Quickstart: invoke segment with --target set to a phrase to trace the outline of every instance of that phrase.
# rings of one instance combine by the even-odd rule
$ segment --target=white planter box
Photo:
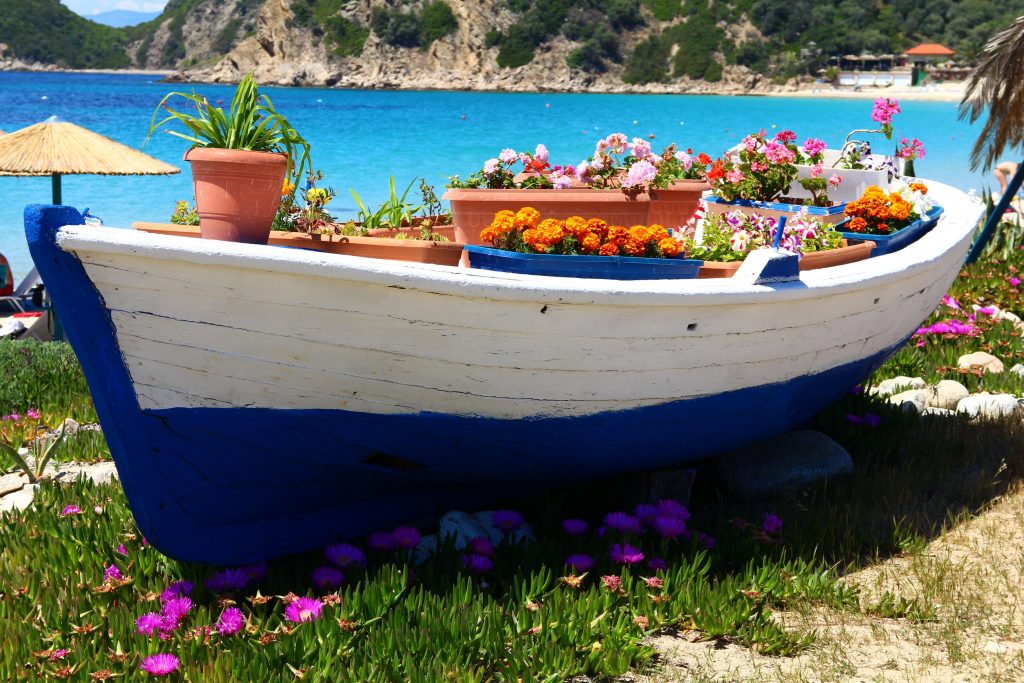
[[[845,203],[858,199],[869,186],[876,185],[884,189],[888,189],[890,182],[887,170],[879,170],[832,168],[832,164],[839,158],[840,150],[826,149],[824,152],[823,175],[826,179],[834,173],[844,179],[837,189],[828,192],[831,201]],[[799,179],[811,178],[811,166],[797,165],[799,170],[798,179],[791,186],[786,196],[794,198],[810,198],[811,194],[799,184]],[[889,156],[873,154],[863,158],[862,163],[871,166],[882,166],[894,158]]]

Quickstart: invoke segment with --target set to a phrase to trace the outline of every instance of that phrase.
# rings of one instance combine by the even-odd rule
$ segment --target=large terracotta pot
[[[200,218],[201,233],[203,238],[249,243],[266,244],[280,202],[282,186],[287,168],[287,158],[285,154],[253,151],[205,148],[192,148],[183,157],[191,163],[197,208]]]
[[[873,242],[861,242],[850,245],[844,238],[842,247],[835,249],[805,254],[800,261],[800,270],[805,271],[846,264],[863,260],[869,257],[875,246]],[[741,261],[726,262],[704,261],[698,273],[698,278],[725,278],[732,277],[742,264]]]
[[[676,228],[685,224],[693,215],[697,209],[703,192],[710,189],[710,185],[704,180],[674,180],[666,189],[654,189],[650,191],[650,207],[647,219],[648,224],[658,224],[668,228]]]
[[[441,198],[451,202],[456,241],[477,245],[484,245],[479,233],[491,223],[496,213],[502,210],[516,211],[527,206],[537,209],[543,219],[552,218],[563,220],[573,216],[602,219],[611,224],[626,226],[639,224],[646,225],[650,206],[650,198],[646,193],[633,197],[618,189],[601,190],[589,189],[535,190],[501,189],[449,189]]]

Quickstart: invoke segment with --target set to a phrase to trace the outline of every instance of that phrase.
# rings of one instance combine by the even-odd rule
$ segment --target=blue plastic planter
[[[894,233],[886,235],[874,235],[843,231],[842,235],[849,240],[863,240],[875,242],[875,248],[871,253],[872,258],[897,251],[918,240],[936,225],[943,211],[941,206],[935,204],[926,216]],[[838,228],[842,230],[842,223]]]
[[[712,195],[702,198],[708,203],[726,207],[734,207],[751,209],[765,213],[770,216],[774,214],[782,214],[788,217],[793,216],[804,210],[809,216],[828,223],[837,223],[845,213],[846,203],[837,204],[833,206],[825,207],[810,206],[780,202],[747,200],[743,199],[727,200]]]
[[[615,256],[538,254],[511,252],[482,246],[466,245],[464,250],[468,253],[471,267],[494,271],[535,275],[619,280],[684,279],[696,278],[703,261],[694,259],[630,257]]]

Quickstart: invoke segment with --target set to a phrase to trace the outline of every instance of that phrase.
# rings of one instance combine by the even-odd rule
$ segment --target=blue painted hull
[[[779,432],[806,420],[875,370],[899,344],[862,359],[790,381],[646,407],[588,416],[507,420],[430,413],[381,415],[335,410],[293,410],[258,408],[180,408],[140,411],[106,306],[77,259],[55,245],[56,229],[81,220],[72,209],[30,206],[26,211],[26,230],[32,255],[67,326],[69,339],[80,359],[125,490],[142,533],[160,550],[177,559],[218,563],[245,563],[315,547],[343,536],[353,536],[456,507],[467,507],[565,481],[685,463]]]

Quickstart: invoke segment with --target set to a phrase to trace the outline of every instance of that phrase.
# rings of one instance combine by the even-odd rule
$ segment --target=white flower
[[[740,230],[733,233],[733,234],[730,238],[730,244],[733,250],[737,252],[745,252],[750,242],[750,234],[744,230]]]
[[[498,159],[493,158],[484,162],[483,170],[486,175],[494,174],[497,170],[500,163]]]

